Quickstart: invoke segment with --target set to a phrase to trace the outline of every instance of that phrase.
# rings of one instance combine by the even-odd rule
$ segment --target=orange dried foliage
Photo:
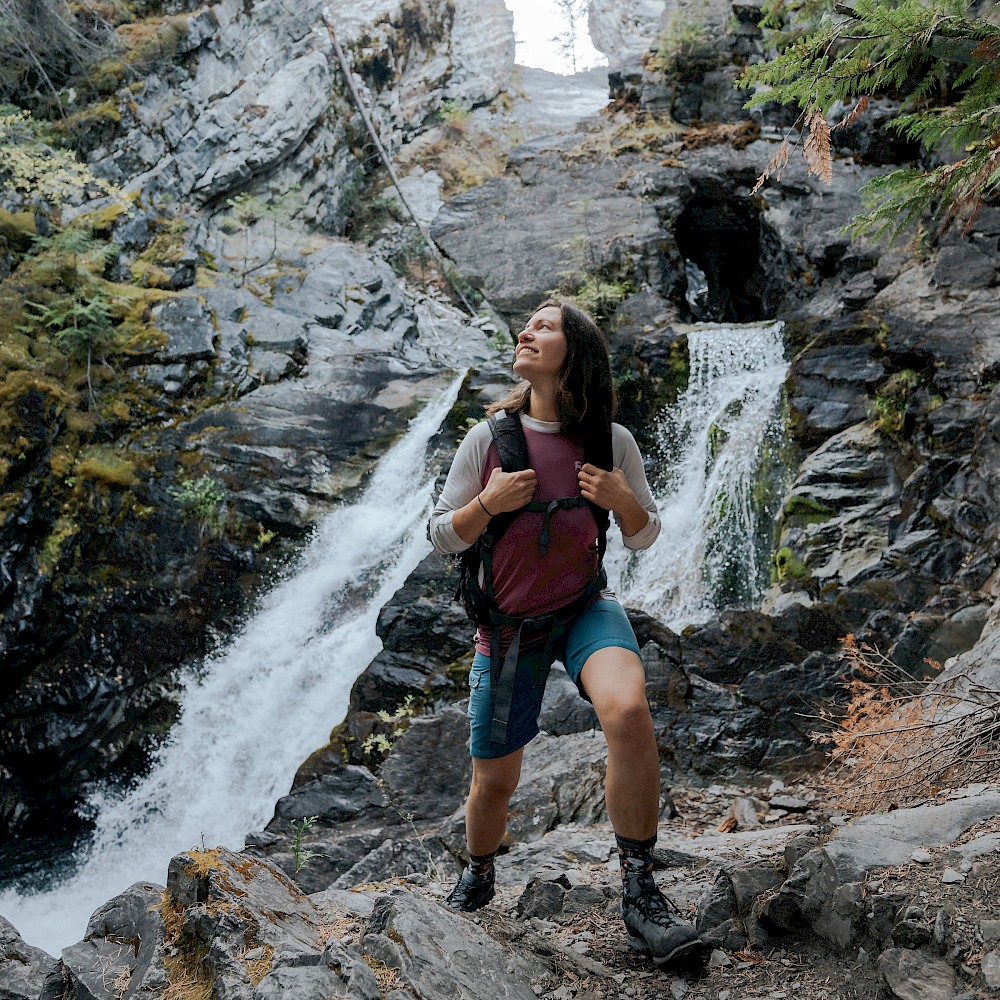
[[[831,183],[833,164],[830,126],[823,112],[818,108],[811,108],[806,116],[805,124],[807,131],[803,149],[803,154],[808,170],[817,176],[825,183]]]

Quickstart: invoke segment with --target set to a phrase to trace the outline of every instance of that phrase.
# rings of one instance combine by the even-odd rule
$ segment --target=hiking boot
[[[629,876],[624,885],[621,913],[628,933],[627,943],[632,949],[651,953],[655,964],[662,966],[701,951],[704,947],[693,925],[676,914],[657,887],[650,873]]]
[[[491,867],[485,875],[480,876],[475,874],[467,867],[460,876],[457,882],[445,900],[445,905],[451,909],[463,912],[472,912],[484,906],[494,898],[495,892],[495,869]]]

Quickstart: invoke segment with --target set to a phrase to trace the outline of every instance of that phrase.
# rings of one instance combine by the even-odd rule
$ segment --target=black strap
[[[490,662],[490,688],[492,712],[491,742],[501,745],[506,744],[509,719],[517,677],[520,669],[520,651],[523,628],[547,630],[546,644],[539,665],[541,676],[537,681],[543,685],[556,655],[557,642],[573,623],[607,586],[607,578],[602,566],[597,575],[579,598],[566,607],[542,616],[520,618],[491,611]],[[505,652],[502,648],[501,629],[515,627],[515,633]]]

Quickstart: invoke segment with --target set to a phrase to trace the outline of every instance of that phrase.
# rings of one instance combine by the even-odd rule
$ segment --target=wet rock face
[[[277,238],[283,251],[269,261],[274,238],[267,227],[233,235],[201,221],[189,228],[191,242],[217,261],[210,287],[167,295],[152,311],[162,338],[123,362],[123,378],[130,391],[174,416],[171,424],[148,431],[129,456],[135,466],[129,486],[81,477],[73,488],[77,514],[68,520],[64,484],[49,474],[53,453],[44,434],[25,474],[6,483],[19,489],[18,503],[1,526],[0,636],[4,644],[0,738],[0,815],[9,829],[68,822],[84,783],[137,768],[176,717],[175,678],[178,668],[206,654],[215,635],[231,631],[252,591],[288,551],[270,537],[298,538],[324,513],[353,494],[377,458],[424,402],[441,392],[453,376],[451,367],[494,355],[483,334],[470,331],[450,306],[409,297],[391,269],[340,243],[319,240],[285,225]],[[58,409],[35,406],[53,437],[60,427]],[[213,494],[198,501],[198,484],[209,483]]]
[[[520,320],[561,283],[565,271],[623,273],[633,270],[636,287],[645,281],[661,294],[667,294],[677,282],[678,255],[651,205],[615,187],[627,167],[603,157],[585,157],[576,161],[564,155],[586,138],[582,135],[536,140],[518,148],[509,156],[507,173],[453,199],[438,213],[431,231],[436,242],[460,267],[464,276],[507,317]]]
[[[250,11],[236,0],[223,0],[177,21],[177,60],[146,80],[142,95],[124,105],[121,133],[90,156],[98,170],[120,184],[204,204],[220,204],[227,193],[261,187],[281,191],[300,184],[304,220],[338,231],[346,220],[345,191],[355,180],[359,166],[350,150],[349,129],[364,127],[349,100],[322,12],[326,9],[379,128],[382,141],[391,147],[420,127],[447,97],[469,105],[493,99],[506,84],[513,67],[512,17],[498,0],[484,4],[444,3],[309,4]],[[333,95],[330,100],[301,100],[303,94]]]

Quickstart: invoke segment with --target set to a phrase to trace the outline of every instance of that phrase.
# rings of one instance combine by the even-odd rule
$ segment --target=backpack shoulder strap
[[[519,413],[504,413],[503,417],[491,416],[487,422],[497,448],[502,470],[507,473],[525,471],[528,467],[527,445]]]
[[[505,413],[502,417],[492,416],[488,419],[488,425],[497,448],[502,470],[507,473],[523,471],[528,468],[527,445],[518,413]],[[490,521],[481,539],[480,549],[489,549],[503,536],[521,511],[517,510],[496,515]]]
[[[590,435],[584,444],[584,461],[606,470],[610,471],[614,469],[614,459],[611,429],[609,425],[606,432],[596,437]],[[610,523],[610,513],[596,504],[589,504],[594,515],[598,530],[598,541],[599,559],[603,561],[607,543],[607,534]]]

